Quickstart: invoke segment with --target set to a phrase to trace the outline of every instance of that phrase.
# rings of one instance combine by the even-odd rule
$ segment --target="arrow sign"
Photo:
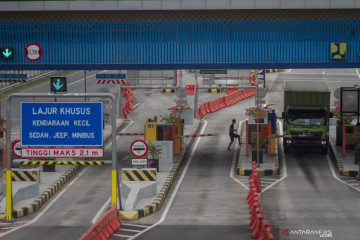
[[[54,82],[53,85],[54,86],[56,90],[58,90],[62,88],[63,84],[60,84],[61,81],[58,77],[56,85]]]
[[[4,47],[6,48],[1,48],[1,53],[2,59],[6,60],[13,59],[13,48],[11,47]]]
[[[50,87],[52,92],[56,93],[57,92],[67,92],[67,90],[66,77],[51,77],[51,81],[50,82],[51,86]]]

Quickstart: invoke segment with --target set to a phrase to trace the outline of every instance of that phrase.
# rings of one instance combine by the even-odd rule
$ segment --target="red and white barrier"
[[[114,233],[118,231],[122,224],[118,216],[117,215],[117,209],[115,204],[114,206],[99,219],[98,219],[96,223],[89,228],[79,239],[80,240],[99,240],[97,239],[105,240],[109,239]]]
[[[236,103],[244,99],[255,95],[255,89],[253,88],[251,89],[245,89],[237,90],[234,92],[226,96],[218,98],[212,101],[203,103],[199,105],[198,109],[198,113],[199,119],[201,119],[208,113],[214,112],[219,110],[219,109],[227,107]]]
[[[184,138],[199,137],[214,136],[216,136],[218,135],[210,134],[200,134],[196,135],[191,135],[177,136],[174,138]]]
[[[124,136],[126,135],[127,136],[135,136],[144,135],[144,133],[120,133],[117,135]]]
[[[271,233],[271,229],[268,223],[264,218],[262,212],[260,203],[260,199],[258,195],[261,192],[260,181],[259,177],[256,171],[256,167],[255,162],[252,162],[252,172],[249,178],[250,180],[250,190],[247,196],[248,206],[249,204],[250,217],[250,221],[249,226],[251,226],[252,238],[255,239],[264,240],[275,239]]]

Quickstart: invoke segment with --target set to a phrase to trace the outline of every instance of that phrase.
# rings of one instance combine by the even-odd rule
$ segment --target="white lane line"
[[[140,232],[142,230],[138,230],[126,229],[121,228],[121,231],[136,232]]]
[[[133,237],[130,235],[116,234],[111,235],[113,236],[120,237]]]
[[[281,137],[280,142],[280,148],[278,148],[278,151],[282,150],[282,160],[283,172],[283,176],[279,179],[273,183],[269,185],[269,186],[262,190],[262,194],[263,193],[281,181],[283,181],[287,176],[287,171],[285,158],[285,154],[283,154],[282,148],[283,144],[282,143],[283,139]],[[280,128],[280,135],[283,135],[283,130],[281,121],[278,120],[279,126],[280,124],[279,130]]]
[[[201,139],[202,138],[197,138],[195,144],[189,157],[186,165],[184,168],[184,169],[176,186],[175,186],[174,190],[162,215],[160,220],[156,223],[153,225],[148,227],[142,231],[135,235],[128,239],[131,240],[137,237],[155,227],[160,224],[164,221],[173,202],[180,186],[186,174],[190,164],[194,155],[194,153]],[[207,121],[203,119],[204,120],[201,120],[205,122],[204,126],[203,126],[200,134],[203,134],[207,124]]]
[[[140,104],[141,103],[138,103],[134,105],[132,111],[137,108]]]
[[[263,181],[265,180],[261,179],[261,176],[260,179],[261,183],[265,183],[266,184],[270,183],[270,184],[274,182],[275,181],[268,182],[270,181]]]
[[[102,214],[104,209],[108,206],[109,206],[111,200],[111,196],[110,196],[99,210],[96,214],[92,220],[93,225],[101,215]],[[130,122],[124,129],[122,129],[121,133],[122,133],[128,129],[133,123],[132,119],[129,118]],[[112,147],[112,142],[109,142],[105,148],[106,149],[110,147],[111,145]],[[117,136],[116,139],[117,140],[120,136]]]
[[[84,78],[81,79],[76,81],[66,85],[68,85],[68,86],[72,85],[81,81],[84,81],[86,79]],[[92,74],[94,75],[87,76],[87,79],[92,77],[95,76],[96,76],[96,74]],[[97,74],[102,73],[108,71],[106,70],[102,71]]]
[[[324,76],[325,72],[324,70],[322,74],[323,74]]]
[[[44,208],[33,220],[26,224],[16,228],[12,230],[2,234],[0,234],[0,237],[4,236],[8,234],[18,230],[31,224],[35,223],[42,215],[46,213],[46,212],[63,194],[79,179],[89,168],[84,168],[84,170],[80,172],[77,177],[70,182],[67,186],[58,193],[57,192],[57,196]]]
[[[249,187],[243,183],[239,180],[234,177],[234,173],[235,167],[236,158],[238,146],[239,145],[235,142],[237,141],[234,141],[235,145],[235,150],[233,156],[232,165],[230,171],[229,177],[231,178],[236,182],[242,186],[247,190],[249,190]],[[241,129],[243,125],[242,123],[246,121],[247,120],[244,120],[240,122],[239,123],[240,129],[239,127],[240,132],[241,134]]]
[[[269,178],[261,177],[262,180],[266,180],[275,181],[276,179]]]
[[[356,71],[359,78],[360,80],[360,75],[358,69],[356,67]]]
[[[134,224],[122,223],[123,226],[129,226],[142,227],[150,227],[147,225],[140,225]]]
[[[96,222],[100,217],[106,207],[110,205],[111,197],[112,196],[110,196],[103,206],[100,209],[92,220],[92,224],[95,224]]]
[[[337,177],[337,176],[331,162],[329,155],[327,155],[327,158],[330,169],[332,174],[335,179],[350,187],[359,192],[360,192],[360,189],[355,188],[355,187],[348,183],[344,181]]]
[[[288,69],[287,73],[290,73],[292,70],[293,69]]]

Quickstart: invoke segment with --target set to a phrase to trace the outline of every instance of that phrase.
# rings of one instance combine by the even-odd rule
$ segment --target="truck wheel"
[[[327,155],[328,151],[328,147],[324,147],[323,149],[322,147],[322,153],[323,155]]]
[[[290,147],[288,147],[284,146],[284,152],[285,154],[289,154],[290,152]]]

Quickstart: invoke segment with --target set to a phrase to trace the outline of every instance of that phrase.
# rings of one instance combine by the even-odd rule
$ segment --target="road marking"
[[[0,234],[0,237],[4,236],[10,233],[20,229],[29,225],[36,222],[43,214],[45,214],[48,209],[67,191],[89,168],[84,168],[84,170],[79,173],[77,177],[70,182],[65,188],[61,190],[55,198],[37,215],[33,220],[26,224],[22,226],[16,228],[12,230],[2,234]]]
[[[72,85],[81,81],[84,81],[86,79],[84,78],[81,79],[76,81],[66,85],[68,85],[68,86]],[[87,78],[90,78],[96,75],[96,74],[92,74],[94,75],[87,76]],[[102,71],[97,74],[101,73],[108,71],[106,70]]]
[[[261,177],[262,180],[267,180],[274,181],[276,179],[267,178]]]
[[[181,184],[188,169],[194,155],[194,153],[201,139],[202,138],[197,138],[194,146],[191,152],[185,167],[180,177],[169,200],[163,213],[160,220],[156,223],[155,224],[148,227],[142,231],[135,235],[128,239],[130,240],[135,238],[146,232],[160,224],[164,221],[173,202]],[[207,121],[203,119],[204,120],[201,120],[205,122],[204,126],[203,126],[200,134],[203,134],[207,124]]]
[[[249,190],[249,187],[248,187],[243,183],[239,180],[234,177],[234,173],[235,167],[236,158],[238,146],[238,143],[237,145],[235,140],[235,150],[233,156],[232,165],[230,170],[230,174],[229,177],[233,179],[236,182],[242,186],[247,190]],[[239,123],[240,128],[237,129],[240,129],[240,133],[241,133],[241,129],[243,124],[241,124],[247,120],[244,120],[240,122]],[[239,131],[238,132],[239,134]]]
[[[348,183],[344,181],[339,178],[338,178],[332,165],[331,162],[329,155],[327,155],[327,158],[330,169],[332,174],[335,179],[350,187],[359,192],[360,192],[360,189],[355,188],[355,187]]]
[[[132,110],[136,109],[140,104],[141,103],[136,103],[138,104],[134,105]]]
[[[113,236],[122,237],[133,237],[130,235],[116,234],[111,235]]]
[[[122,223],[123,226],[129,226],[142,227],[148,227],[148,225],[140,225],[134,224]]]
[[[106,207],[109,206],[111,200],[111,196],[110,196],[103,206],[102,206],[95,216],[92,220],[92,223],[95,224],[97,220],[98,220]]]
[[[356,67],[356,71],[359,78],[360,80],[360,75],[358,69]]]
[[[269,189],[273,186],[282,181],[287,177],[287,171],[286,166],[285,155],[284,153],[282,159],[283,173],[283,177],[282,177],[273,183],[269,185],[269,186],[262,190],[262,194],[263,193]],[[280,135],[283,135],[283,130],[281,121],[278,120],[279,126],[280,124],[279,130],[280,128]],[[283,153],[282,149],[283,149],[282,145],[283,146],[282,142],[283,140],[281,137],[280,142],[280,148],[278,148],[278,152],[281,148],[281,152]]]
[[[142,230],[134,230],[121,228],[121,231],[125,231],[134,232],[139,232]]]

